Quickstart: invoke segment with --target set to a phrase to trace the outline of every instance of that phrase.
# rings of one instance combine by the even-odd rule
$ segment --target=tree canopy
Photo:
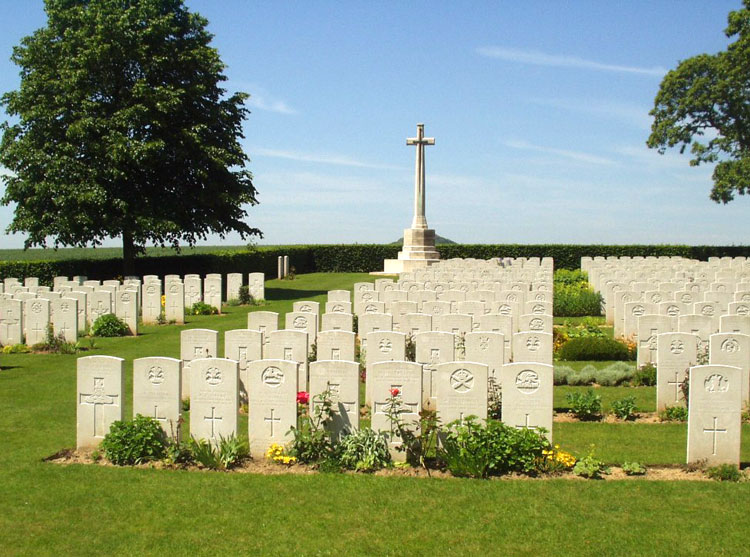
[[[726,50],[713,54],[703,54],[681,61],[675,69],[668,72],[661,83],[651,115],[655,118],[647,145],[663,154],[667,148],[679,146],[682,154],[689,145],[692,154],[691,165],[697,166],[703,163],[715,163],[713,174],[713,186],[710,196],[713,201],[727,203],[733,199],[736,193],[743,195],[750,189],[750,0],[743,0],[743,9],[730,12],[725,35],[735,39]]]
[[[0,162],[13,173],[3,178],[7,187],[1,203],[18,203],[7,232],[27,232],[25,246],[68,245],[98,245],[106,238],[122,237],[126,272],[132,272],[132,259],[148,240],[160,245],[193,244],[210,233],[238,232],[243,237],[262,234],[244,221],[248,214],[242,205],[258,203],[251,173],[245,167],[249,161],[240,144],[242,123],[250,112],[245,108],[246,93],[228,94],[220,85],[227,77],[204,18],[187,10],[182,0],[45,0],[47,26],[22,39],[11,58],[21,69],[21,88],[3,95],[1,102],[18,123],[3,123]]]

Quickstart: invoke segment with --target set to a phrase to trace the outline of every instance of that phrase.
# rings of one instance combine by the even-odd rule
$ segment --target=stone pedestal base
[[[424,268],[440,260],[440,256],[435,247],[435,231],[432,229],[411,228],[404,230],[404,241],[402,250],[398,254],[398,259],[388,259],[384,261],[384,274],[396,274],[404,272],[410,272],[416,269]]]

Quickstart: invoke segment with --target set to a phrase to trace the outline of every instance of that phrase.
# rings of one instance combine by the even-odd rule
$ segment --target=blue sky
[[[227,69],[228,89],[252,94],[244,141],[261,204],[249,209],[249,222],[265,232],[260,244],[386,242],[397,239],[412,218],[414,148],[404,145],[420,121],[437,144],[426,149],[427,221],[439,234],[465,243],[637,243],[748,244],[750,199],[739,197],[727,206],[709,201],[711,167],[692,168],[677,151],[663,156],[645,147],[650,125],[649,111],[663,74],[687,56],[724,49],[727,13],[740,7],[740,1],[522,2],[269,2],[186,0],[189,7],[205,16]],[[0,0],[0,92],[18,88],[18,69],[9,60],[12,46],[45,22],[41,0]],[[1,235],[0,247],[22,247],[23,237]],[[2,230],[12,217],[12,207],[0,208]],[[223,243],[242,243],[234,235]],[[221,243],[216,236],[203,243]]]

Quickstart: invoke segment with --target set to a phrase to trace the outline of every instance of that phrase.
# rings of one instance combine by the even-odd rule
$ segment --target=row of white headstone
[[[133,360],[133,413],[154,417],[170,437],[176,437],[181,414],[181,386],[186,380],[190,385],[190,436],[217,444],[222,437],[237,435],[239,414],[239,361],[222,358],[204,358],[193,360],[187,369],[179,359],[151,357]],[[291,440],[290,427],[297,426],[298,362],[265,358],[248,363],[248,431],[251,456],[261,459],[272,443],[285,444]],[[115,420],[122,420],[125,390],[124,359],[108,356],[91,356],[77,359],[77,448],[88,449],[98,446]],[[406,455],[398,449],[402,441],[394,431],[391,417],[396,412],[401,422],[417,431],[423,393],[423,365],[414,362],[388,361],[374,364],[371,373],[373,399],[371,427],[384,435],[394,458],[404,460]],[[502,418],[505,423],[520,428],[537,429],[543,426],[549,439],[552,429],[552,366],[535,363],[515,363],[501,366],[501,378],[507,386],[503,394]],[[444,424],[474,416],[482,420],[487,419],[488,366],[475,362],[449,362],[436,367],[438,418]],[[333,401],[331,434],[336,438],[359,427],[359,366],[355,361],[314,361],[310,366],[311,413],[326,391]],[[393,408],[394,396],[399,405]]]
[[[103,315],[113,313],[124,321],[133,335],[138,333],[139,316],[147,324],[157,323],[162,315],[168,321],[184,323],[185,308],[201,301],[221,310],[223,277],[212,273],[203,279],[198,275],[187,275],[183,278],[177,275],[166,275],[163,289],[161,279],[154,275],[146,275],[143,279],[129,278],[122,282],[115,280],[100,281],[88,280],[84,277],[54,277],[53,288],[38,285],[38,279],[28,276],[22,285],[17,279],[6,278],[0,288],[0,345],[25,343],[29,345],[45,342],[50,324],[55,336],[61,335],[67,342],[76,342],[80,332]],[[248,278],[249,295],[257,301],[265,298],[264,273],[249,273]],[[243,273],[229,273],[227,277],[227,299],[237,299],[243,282]]]

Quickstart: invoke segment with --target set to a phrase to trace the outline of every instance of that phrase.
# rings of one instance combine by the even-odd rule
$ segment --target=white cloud
[[[494,46],[477,48],[477,53],[486,57],[525,64],[555,67],[577,68],[601,71],[637,74],[661,77],[666,73],[666,69],[659,67],[648,68],[607,64],[572,56],[549,54],[538,51]]]
[[[247,101],[247,106],[260,110],[274,112],[287,115],[296,114],[298,111],[290,106],[284,101],[277,98],[262,87],[252,83],[240,81],[228,81],[228,86],[247,92],[250,96]]]
[[[509,140],[504,142],[505,146],[516,149],[538,152],[546,154],[558,156],[585,163],[600,165],[607,165],[616,164],[613,160],[586,153],[556,148],[540,146],[532,144],[526,141]]]
[[[260,147],[253,148],[249,146],[248,150],[251,155],[276,158],[280,158],[302,162],[311,162],[325,164],[363,168],[384,169],[398,169],[398,167],[361,161],[342,155],[315,153],[305,153],[287,150],[271,149]]]
[[[552,107],[570,111],[587,113],[607,118],[619,120],[642,130],[650,130],[652,119],[648,113],[650,109],[633,104],[615,102],[590,99],[586,100],[553,98],[552,99],[532,98],[528,102],[535,105]]]

